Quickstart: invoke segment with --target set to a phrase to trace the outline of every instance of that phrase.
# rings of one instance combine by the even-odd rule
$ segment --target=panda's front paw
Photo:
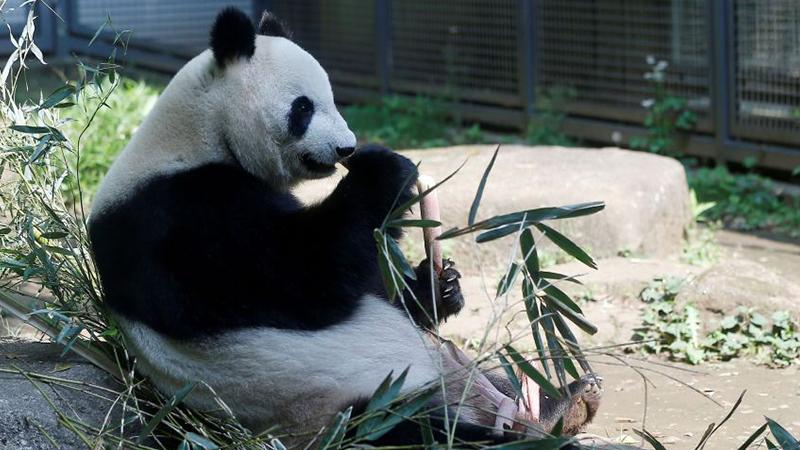
[[[451,259],[444,259],[442,272],[436,276],[435,288],[431,286],[431,269],[429,260],[425,259],[415,268],[416,280],[407,280],[407,284],[412,288],[414,301],[409,309],[416,324],[423,328],[433,329],[438,324],[459,313],[464,305],[464,298],[461,291],[459,280],[461,276]]]
[[[397,197],[397,205],[404,203],[413,197],[413,191],[418,175],[417,166],[407,158],[385,147],[372,144],[359,149],[345,162],[349,172],[348,177],[360,184],[359,188],[376,206],[385,208],[384,213],[389,213],[389,209]]]
[[[439,288],[440,294],[439,305],[442,319],[446,320],[449,317],[458,314],[464,306],[464,300],[459,281],[461,275],[455,268],[455,264],[451,259],[447,258],[443,262],[443,270],[439,277]]]

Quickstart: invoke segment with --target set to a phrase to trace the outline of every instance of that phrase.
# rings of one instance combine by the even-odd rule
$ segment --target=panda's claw
[[[458,313],[463,307],[464,303],[464,299],[462,295],[460,285],[458,281],[461,277],[460,273],[455,268],[455,263],[450,259],[444,259],[442,262],[443,269],[439,276],[439,287],[440,299],[437,305],[443,319],[447,318]]]

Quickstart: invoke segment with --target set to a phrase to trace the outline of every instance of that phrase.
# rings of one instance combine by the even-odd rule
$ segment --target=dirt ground
[[[588,432],[630,444],[639,443],[632,429],[647,429],[671,449],[694,448],[708,426],[723,419],[743,391],[747,391],[743,401],[734,415],[715,435],[704,448],[711,450],[727,450],[739,447],[754,430],[763,424],[765,416],[776,420],[795,435],[800,435],[800,368],[776,369],[755,365],[743,359],[692,366],[667,361],[658,357],[643,358],[640,354],[625,354],[618,348],[590,351],[593,368],[603,376],[604,400],[597,417]],[[600,270],[589,275],[585,281],[594,287],[593,301],[581,303],[586,316],[601,329],[597,336],[581,341],[589,348],[626,342],[640,321],[641,302],[635,297],[648,280],[661,275],[693,276],[704,269],[674,261],[650,261],[615,258],[599,262]],[[795,283],[800,282],[800,242],[721,230],[716,237],[725,258],[739,258],[756,261]],[[462,280],[467,306],[458,317],[449,321],[442,332],[467,346],[481,335],[491,317],[492,305],[488,292],[493,291],[500,268],[489,268],[483,278],[478,274],[466,274]],[[498,343],[511,336],[521,336],[517,347],[530,348],[525,314],[510,315],[504,321],[510,324],[500,328]],[[557,268],[568,274],[584,272],[579,265],[571,264]],[[612,350],[613,356],[601,355]],[[521,304],[510,308],[521,310]]]
[[[752,432],[764,423],[764,415],[780,423],[795,436],[800,434],[800,370],[793,368],[777,370],[751,364],[742,360],[704,365],[699,367],[671,363],[669,367],[664,366],[664,361],[655,359],[650,362],[627,362],[642,367],[641,374],[611,358],[602,357],[593,364],[604,377],[604,401],[596,419],[587,432],[616,439],[626,436],[635,436],[632,430],[646,428],[664,444],[677,449],[694,448],[708,426],[723,419],[743,391],[747,391],[742,403],[732,417],[713,437],[705,448],[711,450],[727,450],[738,448]],[[646,396],[642,374],[649,379]]]

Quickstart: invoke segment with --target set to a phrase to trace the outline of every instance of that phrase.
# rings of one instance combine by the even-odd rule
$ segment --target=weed
[[[752,358],[758,362],[778,367],[788,366],[800,360],[800,335],[797,322],[793,320],[788,312],[780,311],[773,313],[770,320],[752,308],[739,307],[734,315],[725,317],[720,323],[718,328],[710,333],[703,342],[705,349],[720,359],[727,360],[737,357],[746,356]]]
[[[567,104],[577,96],[577,92],[574,88],[562,86],[553,86],[537,91],[534,115],[528,125],[525,136],[525,141],[531,145],[575,146],[577,142],[563,132],[563,123],[567,115],[566,108]]]
[[[688,181],[690,186],[696,193],[698,202],[714,202],[713,206],[703,210],[699,217],[713,221],[721,221],[730,228],[744,230],[765,229],[800,237],[800,197],[781,192],[770,179],[753,173],[740,175],[731,173],[726,167],[719,166],[715,168],[700,168],[689,173]]]
[[[747,357],[759,363],[777,367],[784,367],[800,361],[800,334],[797,324],[786,311],[775,312],[770,320],[752,308],[740,307],[735,314],[724,318],[717,327],[703,336],[701,332],[699,311],[691,303],[679,308],[674,301],[684,281],[674,278],[653,280],[640,294],[641,300],[647,304],[643,314],[643,325],[635,331],[634,340],[639,341],[644,352],[669,355],[670,359],[696,364],[709,360],[727,360],[737,357]]]
[[[692,130],[697,120],[696,114],[689,108],[686,99],[671,94],[668,89],[666,70],[669,64],[663,60],[657,60],[652,56],[648,56],[646,60],[651,69],[643,76],[651,85],[653,97],[642,101],[642,105],[647,111],[643,124],[647,131],[646,136],[638,136],[631,139],[630,144],[631,148],[659,154],[672,155],[678,154],[683,146],[681,138],[686,136],[685,132]]]
[[[703,215],[717,204],[713,202],[699,202],[695,191],[691,188],[690,193],[690,206],[693,220],[685,232],[685,237],[684,246],[682,250],[681,260],[686,263],[699,266],[708,266],[716,262],[722,254],[716,242],[716,232],[719,226],[716,222],[708,221]]]
[[[343,112],[346,120],[361,142],[376,142],[396,149],[413,148],[426,148],[461,144],[484,143],[485,139],[480,126],[476,124],[465,129],[448,111],[447,102],[441,99],[423,96],[410,97],[402,96],[389,96],[383,98],[377,103],[354,105],[346,107]]]

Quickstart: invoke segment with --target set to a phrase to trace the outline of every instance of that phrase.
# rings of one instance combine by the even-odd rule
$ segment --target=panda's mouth
[[[336,170],[334,164],[329,164],[321,162],[315,159],[309,154],[303,154],[300,159],[303,164],[309,171],[314,172],[320,174],[327,174],[332,173]]]

